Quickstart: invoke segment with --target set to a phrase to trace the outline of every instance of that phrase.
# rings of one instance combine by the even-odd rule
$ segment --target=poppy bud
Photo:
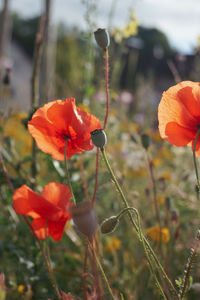
[[[85,235],[86,235],[91,241],[92,237],[96,231],[97,224],[96,215],[92,203],[91,203],[88,201],[77,206],[70,208],[70,213],[74,222],[77,227],[78,230]]]
[[[91,136],[93,144],[97,147],[103,148],[107,142],[107,138],[105,133],[103,129],[97,129],[91,132]]]
[[[166,197],[166,205],[168,210],[170,211],[171,210],[173,206],[173,202],[171,198],[170,197]]]
[[[110,43],[110,39],[108,31],[105,29],[101,29],[99,28],[98,30],[94,32],[95,39],[99,47],[103,49],[104,50],[105,50],[109,47]]]
[[[200,283],[193,283],[187,293],[187,299],[190,300],[190,299],[192,300],[196,300],[200,298]]]
[[[172,210],[171,213],[171,220],[176,223],[177,223],[179,218],[178,213],[176,210]]]
[[[150,142],[150,137],[146,134],[142,134],[141,138],[142,146],[147,150],[149,148],[150,144],[151,140]]]
[[[104,220],[101,225],[101,233],[104,234],[110,233],[114,231],[118,225],[119,223],[119,219],[115,216],[111,216],[111,217]]]

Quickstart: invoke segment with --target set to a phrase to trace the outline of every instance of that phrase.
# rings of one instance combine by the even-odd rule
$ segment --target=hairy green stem
[[[106,112],[104,122],[103,129],[107,128],[106,127],[109,113],[109,57],[108,50],[107,47],[104,51],[105,57],[105,84],[106,100]]]
[[[102,266],[100,261],[93,246],[89,240],[89,245],[91,250],[93,253],[98,266],[101,273],[107,286],[107,288],[112,299],[115,300],[115,297],[114,296],[108,280]]]
[[[168,283],[168,284],[177,297],[178,300],[179,298],[179,296],[174,286],[169,278],[166,273],[164,269],[158,259],[152,248],[148,242],[145,237],[143,237],[145,245],[146,245],[156,264],[158,269],[161,273]],[[101,150],[105,163],[110,174],[122,199],[124,204],[127,207],[125,208],[129,208],[129,206],[125,196],[116,178],[108,161],[105,150],[104,148],[101,148]],[[138,234],[139,234],[137,226],[130,212],[128,212],[130,220],[133,226],[137,233]]]

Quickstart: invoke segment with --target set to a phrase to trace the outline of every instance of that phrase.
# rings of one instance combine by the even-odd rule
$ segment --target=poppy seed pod
[[[110,233],[114,231],[118,225],[119,223],[119,219],[115,216],[111,216],[111,217],[104,220],[101,225],[101,233],[104,234]]]
[[[95,39],[99,47],[103,49],[104,50],[105,50],[109,47],[110,43],[110,39],[108,31],[105,29],[100,29],[100,28],[94,32]]]
[[[92,141],[93,143],[96,147],[103,148],[107,142],[107,138],[105,133],[103,129],[97,129],[93,131],[92,130],[91,135]]]
[[[88,200],[87,202],[83,202],[83,203],[70,209],[70,213],[74,222],[77,227],[77,228],[82,234],[86,235],[91,241],[92,237],[96,231],[97,225],[96,214],[93,207],[92,202],[91,204]]]

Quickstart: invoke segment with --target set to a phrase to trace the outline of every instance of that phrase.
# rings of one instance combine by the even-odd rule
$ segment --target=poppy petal
[[[14,192],[13,197],[13,207],[17,214],[25,215],[30,216],[33,218],[38,218],[40,215],[31,207],[28,199],[31,192],[33,193],[33,197],[36,197],[40,202],[42,197],[37,194],[31,190],[28,186],[24,185],[23,185]]]
[[[44,238],[49,237],[49,230],[47,225],[46,227],[46,220],[42,218],[37,218],[32,221],[31,226],[33,228],[34,232],[39,239],[46,239]]]
[[[65,100],[56,100],[44,105],[44,106],[36,111],[33,115],[32,120],[28,124],[28,129],[30,133],[34,138],[39,148],[44,152],[52,155],[54,159],[60,160],[64,160],[64,152],[66,141],[66,137],[69,137],[67,148],[67,158],[69,159],[72,155],[76,153],[80,153],[84,151],[93,149],[94,145],[92,144],[91,139],[90,132],[96,129],[100,129],[101,125],[100,121],[94,116],[76,107],[74,98],[69,98]]]
[[[198,82],[184,81],[171,88],[167,91],[169,96],[171,97],[175,97],[173,96],[176,95],[178,101],[185,106],[185,107],[190,113],[190,114],[196,118],[200,118],[200,83]]]
[[[192,129],[196,129],[197,125],[197,121],[180,101],[181,100],[177,100],[177,96],[173,94],[170,91],[171,87],[168,91],[164,92],[160,103],[158,109],[158,114],[159,126],[160,134],[162,138],[166,138],[165,132],[165,128],[168,122],[174,122],[181,126],[185,128]]]
[[[14,194],[13,199],[13,204],[15,211],[19,214],[28,215],[34,218],[40,216],[44,218],[45,219],[47,219],[55,221],[61,217],[62,215],[63,217],[63,212],[60,208],[55,206],[33,191],[28,187],[28,186],[24,185],[22,187],[17,190]]]
[[[165,131],[165,139],[172,144],[176,146],[186,146],[194,137],[194,131],[188,129],[183,127],[178,124],[174,122],[170,122],[168,123],[167,123]]]
[[[58,222],[54,222],[50,221],[48,223],[49,235],[56,241],[60,241],[62,237],[65,226],[66,223],[68,219],[66,218],[67,219],[63,219]]]
[[[38,147],[44,152],[52,155],[54,159],[60,160],[64,160],[64,154],[65,140],[60,133],[56,131],[55,127],[45,119],[40,117],[36,117],[32,119],[32,120],[28,122],[28,129],[30,133],[34,138],[36,141]]]
[[[57,206],[67,213],[68,210],[72,205],[71,201],[70,203],[71,193],[69,187],[63,184],[58,183],[54,182],[51,182],[45,186],[42,192],[42,196],[51,203],[56,206]]]
[[[63,218],[59,220],[59,222],[46,221],[45,219],[41,218],[37,218],[32,221],[31,225],[34,231],[34,232],[39,239],[45,239],[45,238],[50,236],[56,241],[60,241],[62,237],[65,225],[68,219],[67,218]]]

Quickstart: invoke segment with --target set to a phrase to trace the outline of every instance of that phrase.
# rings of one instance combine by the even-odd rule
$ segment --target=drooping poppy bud
[[[97,226],[97,222],[96,215],[95,211],[91,202],[87,201],[82,203],[81,204],[71,208],[70,211],[70,213],[75,224],[80,232],[85,235],[91,240],[96,231]]]
[[[103,49],[104,50],[105,50],[109,47],[110,43],[110,39],[108,31],[106,29],[102,29],[100,28],[94,32],[95,39],[99,47]]]
[[[91,135],[92,141],[95,146],[101,148],[101,149],[105,146],[107,142],[107,138],[104,130],[102,129],[97,129],[93,131],[92,130]]]
[[[109,218],[105,219],[102,223],[100,227],[101,229],[101,233],[105,234],[113,232],[115,230],[119,223],[119,218],[116,216],[112,216]]]
[[[195,300],[200,299],[200,283],[196,282],[197,283],[193,283],[187,293],[187,299],[190,300]]]

